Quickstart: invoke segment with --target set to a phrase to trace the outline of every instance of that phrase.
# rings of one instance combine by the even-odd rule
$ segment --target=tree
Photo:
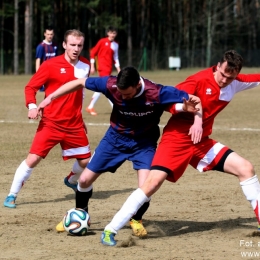
[[[33,4],[33,0],[26,0],[25,11],[25,31],[24,46],[24,50],[25,70],[25,74],[31,74],[32,72],[32,14]]]
[[[19,72],[19,64],[18,47],[18,41],[19,37],[18,32],[18,19],[19,15],[18,0],[15,0],[14,3],[14,75],[17,75]]]

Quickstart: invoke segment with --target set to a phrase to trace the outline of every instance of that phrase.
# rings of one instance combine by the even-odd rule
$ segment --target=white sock
[[[139,187],[138,189],[133,192],[128,198],[121,208],[116,214],[113,218],[111,222],[105,227],[105,230],[108,230],[116,234],[130,219],[138,210],[145,202],[149,201],[149,199],[145,194]]]
[[[251,204],[253,209],[255,210],[257,203],[256,203],[258,198],[260,195],[260,186],[257,175],[254,175],[254,176],[242,182],[240,182],[241,187],[246,198]]]
[[[92,188],[93,190],[93,185],[89,186],[90,187],[84,188],[80,187],[79,183],[77,186],[77,190],[81,192],[89,192]]]
[[[30,176],[32,172],[33,168],[29,168],[25,161],[26,160],[24,160],[17,169],[15,173],[13,181],[11,186],[10,193],[7,195],[12,195],[17,196],[18,193],[21,189],[25,181],[27,181]]]
[[[88,107],[89,109],[93,108],[95,104],[99,98],[101,94],[100,92],[94,92],[93,97],[92,95],[91,101]]]
[[[76,184],[80,176],[84,169],[85,168],[83,168],[79,165],[78,160],[76,160],[73,165],[72,170],[73,175],[70,176],[68,180],[70,182],[68,183],[75,184]]]
[[[109,102],[112,108],[113,108],[113,104],[110,100],[109,98],[108,100]]]

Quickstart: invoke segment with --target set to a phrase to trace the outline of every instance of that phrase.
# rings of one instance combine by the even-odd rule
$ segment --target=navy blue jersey
[[[159,138],[159,126],[160,118],[163,112],[168,105],[174,103],[182,103],[184,98],[188,99],[188,94],[173,87],[160,85],[143,78],[141,78],[142,85],[141,90],[134,98],[126,100],[122,99],[122,95],[117,89],[116,83],[117,81],[117,76],[109,76],[105,77],[91,77],[86,80],[85,84],[86,88],[93,91],[102,93],[113,103],[113,107],[110,119],[111,126],[116,132],[130,137],[143,138]]]
[[[37,46],[36,51],[36,59],[39,58],[40,58],[40,63],[42,63],[44,61],[54,57],[58,55],[58,50],[57,45],[53,43],[49,44],[48,44],[43,41]]]

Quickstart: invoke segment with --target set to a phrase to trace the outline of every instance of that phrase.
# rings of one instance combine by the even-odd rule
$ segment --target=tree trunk
[[[19,27],[18,20],[19,11],[18,2],[20,0],[15,0],[14,3],[14,58],[14,75],[18,75],[19,73],[19,62],[18,45],[18,36],[19,38],[18,29],[18,25]]]
[[[25,74],[31,74],[32,72],[32,16],[33,0],[28,0],[26,1],[25,12],[25,36],[24,51],[25,69]]]
[[[127,57],[128,61],[128,65],[132,65],[132,40],[131,23],[131,0],[127,0],[127,6],[128,18],[127,35],[127,45],[128,59]]]

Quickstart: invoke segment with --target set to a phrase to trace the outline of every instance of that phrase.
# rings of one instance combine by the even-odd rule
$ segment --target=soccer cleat
[[[63,232],[66,230],[64,228],[63,221],[62,221],[56,225],[56,231],[59,232]]]
[[[11,195],[7,196],[4,202],[4,206],[10,208],[16,208],[16,204],[15,203],[16,197],[14,195]]]
[[[116,241],[114,239],[115,234],[113,232],[106,230],[104,230],[101,235],[101,242],[103,245],[114,246],[116,245]]]
[[[69,187],[72,188],[76,193],[77,189],[77,184],[73,184],[69,183],[68,178],[69,177],[65,177],[64,180],[64,184]]]
[[[129,223],[132,229],[133,235],[137,236],[138,237],[142,238],[147,236],[147,232],[142,223],[142,220],[137,220],[131,219]]]
[[[97,115],[96,110],[95,112],[94,108],[86,108],[86,111],[92,115],[94,116]]]

